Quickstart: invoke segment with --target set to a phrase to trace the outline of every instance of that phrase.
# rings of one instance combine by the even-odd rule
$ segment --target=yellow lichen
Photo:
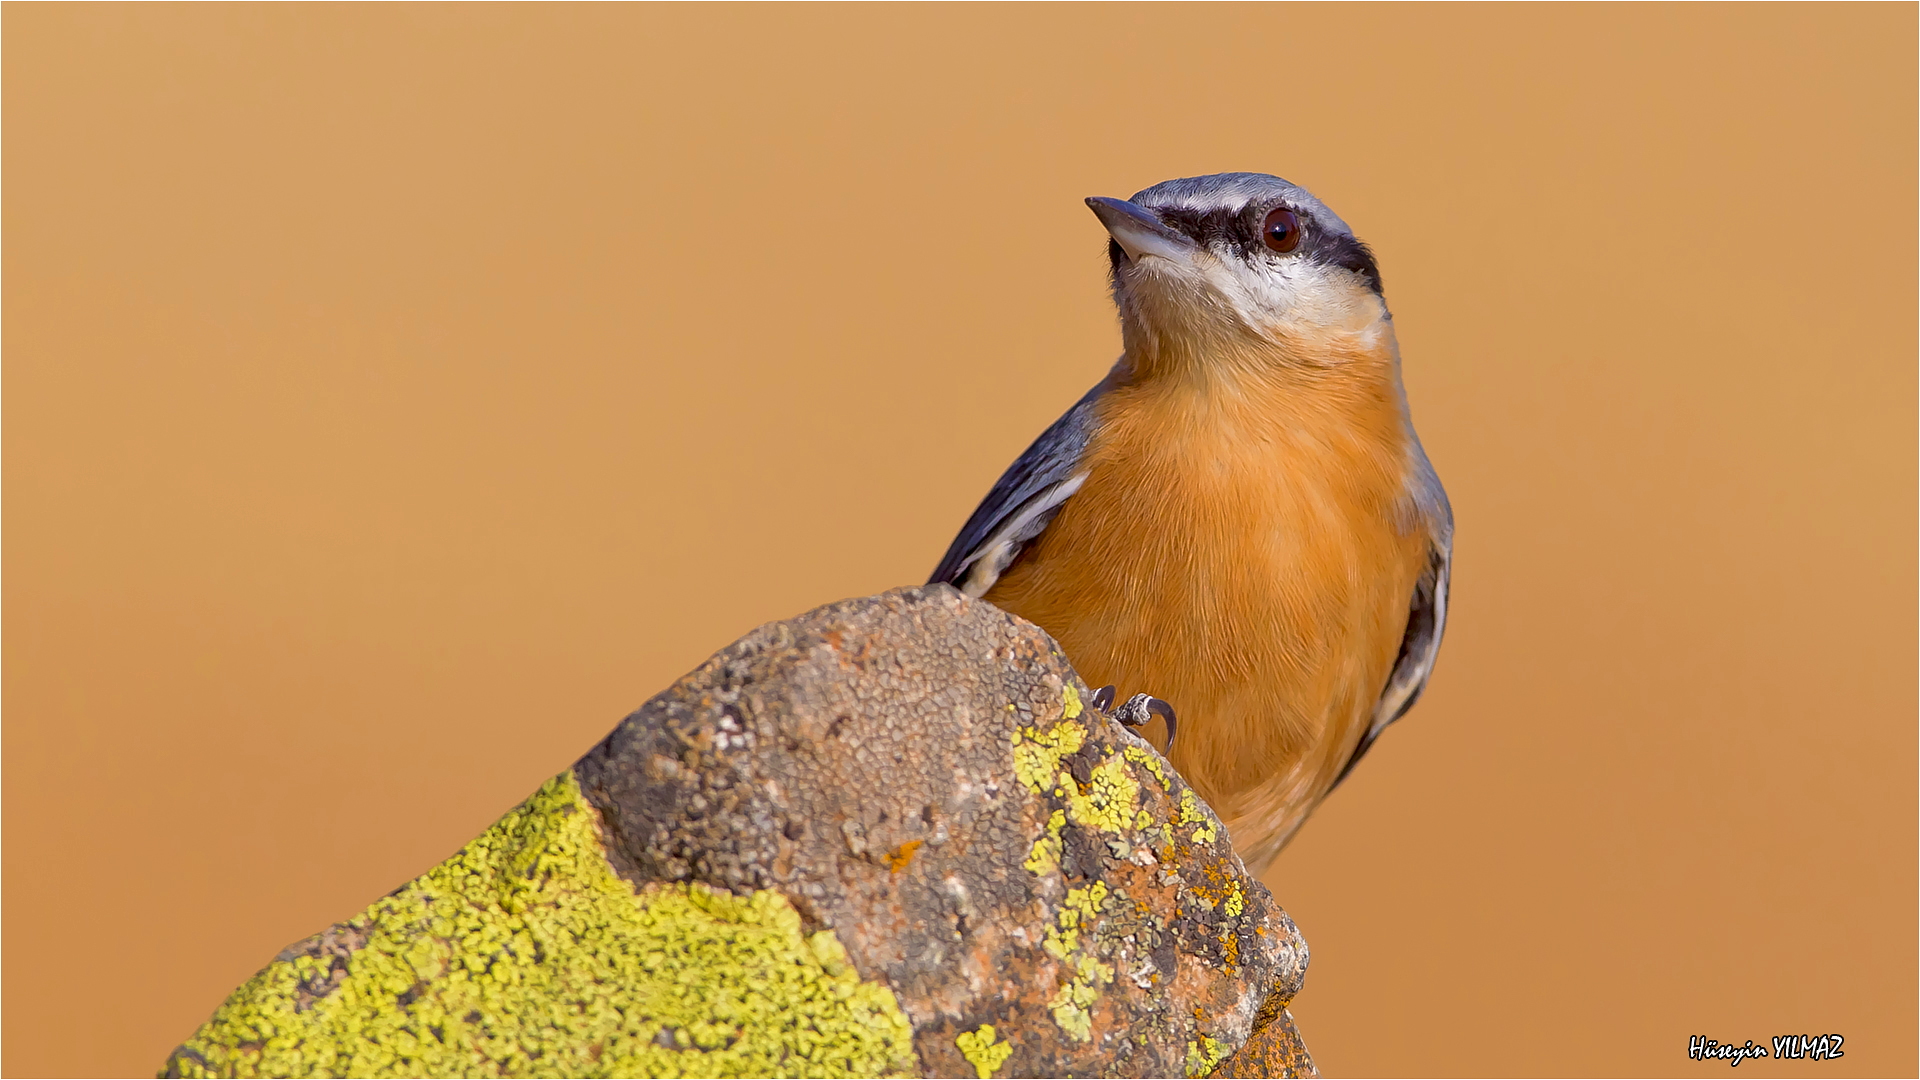
[[[1061,987],[1048,1004],[1058,1027],[1080,1042],[1089,1041],[1091,1036],[1091,1008],[1099,999],[1098,985],[1109,984],[1113,981],[1113,968],[1091,957],[1081,956],[1075,965],[1074,977]]]
[[[341,955],[298,955],[272,963],[233,995],[168,1063],[184,1076],[781,1076],[917,1074],[910,1026],[890,989],[861,980],[832,932],[803,935],[798,912],[776,891],[738,897],[696,885],[651,886],[638,894],[606,862],[593,815],[569,772],[561,774],[451,859],[373,905],[343,928],[360,946]]]
[[[1183,789],[1181,795],[1178,821],[1179,825],[1198,824],[1191,835],[1193,840],[1198,843],[1212,843],[1217,837],[1217,829],[1200,808],[1196,797],[1191,789]]]
[[[1077,790],[1068,796],[1070,817],[1079,825],[1115,833],[1123,832],[1129,825],[1138,805],[1140,785],[1123,759],[1116,757],[1092,769],[1090,779],[1083,794]]]
[[[997,1035],[993,1024],[983,1024],[976,1032],[958,1034],[955,1041],[966,1060],[975,1067],[980,1080],[988,1080],[1012,1053],[1013,1048],[1010,1042],[996,1042]]]
[[[1124,748],[1123,753],[1128,760],[1148,768],[1160,782],[1163,788],[1167,788],[1171,786],[1158,758],[1153,754],[1139,746],[1129,745]]]
[[[1230,1048],[1224,1043],[1202,1033],[1198,1042],[1188,1041],[1186,1059],[1186,1075],[1191,1080],[1208,1075],[1230,1053]]]
[[[1043,734],[1034,728],[1017,728],[1011,736],[1016,777],[1034,793],[1039,794],[1045,789],[1070,781],[1061,780],[1060,759],[1081,749],[1087,734],[1085,726],[1071,719],[1061,720]]]
[[[1059,869],[1063,846],[1062,832],[1066,822],[1065,811],[1055,809],[1050,815],[1046,833],[1036,840],[1024,865],[1026,869],[1038,875],[1044,875]]]
[[[1244,892],[1237,882],[1232,885],[1232,890],[1225,902],[1225,913],[1232,917],[1238,917],[1245,911],[1245,899]]]
[[[1067,1033],[1080,1041],[1088,1041],[1091,1029],[1091,1007],[1099,998],[1098,987],[1113,982],[1114,967],[1082,952],[1082,934],[1101,913],[1110,895],[1108,885],[1096,880],[1090,887],[1069,889],[1053,925],[1048,926],[1044,947],[1050,954],[1067,963],[1070,977],[1048,1004],[1057,1024]]]
[[[1063,698],[1064,706],[1063,717],[1070,720],[1077,718],[1084,709],[1076,687],[1070,683],[1064,687]]]
[[[1047,927],[1045,949],[1060,959],[1066,961],[1079,946],[1079,929],[1091,923],[1101,912],[1111,892],[1103,881],[1095,881],[1091,887],[1070,889],[1055,919],[1055,924]]]

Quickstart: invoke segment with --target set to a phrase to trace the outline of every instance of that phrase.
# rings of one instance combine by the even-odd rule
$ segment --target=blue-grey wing
[[[1416,583],[1403,638],[1395,663],[1376,707],[1369,727],[1336,780],[1335,786],[1345,779],[1386,726],[1403,716],[1416,703],[1432,674],[1444,629],[1448,609],[1453,521],[1446,495],[1426,458],[1416,447],[1419,468],[1414,503],[1420,516],[1427,521],[1431,530],[1428,566]]]
[[[1087,477],[1080,463],[1095,423],[1095,401],[1109,385],[1111,377],[1094,387],[1050,427],[1007,469],[963,527],[930,579],[930,583],[950,583],[975,598],[985,594],[1030,541],[1039,535]]]

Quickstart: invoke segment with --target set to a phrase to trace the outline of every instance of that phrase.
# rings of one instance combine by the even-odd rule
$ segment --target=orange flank
[[[1313,362],[1273,354],[1296,351],[1267,339],[1242,341],[1231,358],[1215,350],[1204,365],[1167,364],[1130,380],[1126,371],[1099,403],[1100,421],[1083,460],[1089,478],[1048,527],[985,595],[989,601],[1038,624],[1056,637],[1088,683],[1155,695],[1173,704],[1181,725],[1171,762],[1220,814],[1246,864],[1258,873],[1331,788],[1368,727],[1406,630],[1410,597],[1428,561],[1430,535],[1409,502],[1413,446],[1401,409],[1390,326],[1364,335],[1324,334],[1296,344]]]

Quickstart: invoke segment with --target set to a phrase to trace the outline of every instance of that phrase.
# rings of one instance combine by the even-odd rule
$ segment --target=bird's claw
[[[1107,712],[1114,719],[1126,726],[1134,728],[1142,727],[1151,722],[1152,717],[1158,716],[1165,720],[1167,729],[1166,751],[1170,753],[1176,730],[1176,720],[1174,710],[1167,702],[1143,693],[1132,695],[1125,703],[1110,711],[1103,707],[1100,711]],[[1103,695],[1106,703],[1110,704],[1114,696],[1112,687],[1104,687],[1093,696],[1097,706]]]
[[[1110,714],[1116,693],[1116,687],[1110,684],[1093,691],[1090,701],[1093,708],[1103,714]]]

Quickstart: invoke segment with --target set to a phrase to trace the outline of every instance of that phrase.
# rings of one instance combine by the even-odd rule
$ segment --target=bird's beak
[[[1166,225],[1153,212],[1126,200],[1104,197],[1091,197],[1085,201],[1130,259],[1136,261],[1145,256],[1155,256],[1181,262],[1189,261],[1197,245],[1192,239]]]

